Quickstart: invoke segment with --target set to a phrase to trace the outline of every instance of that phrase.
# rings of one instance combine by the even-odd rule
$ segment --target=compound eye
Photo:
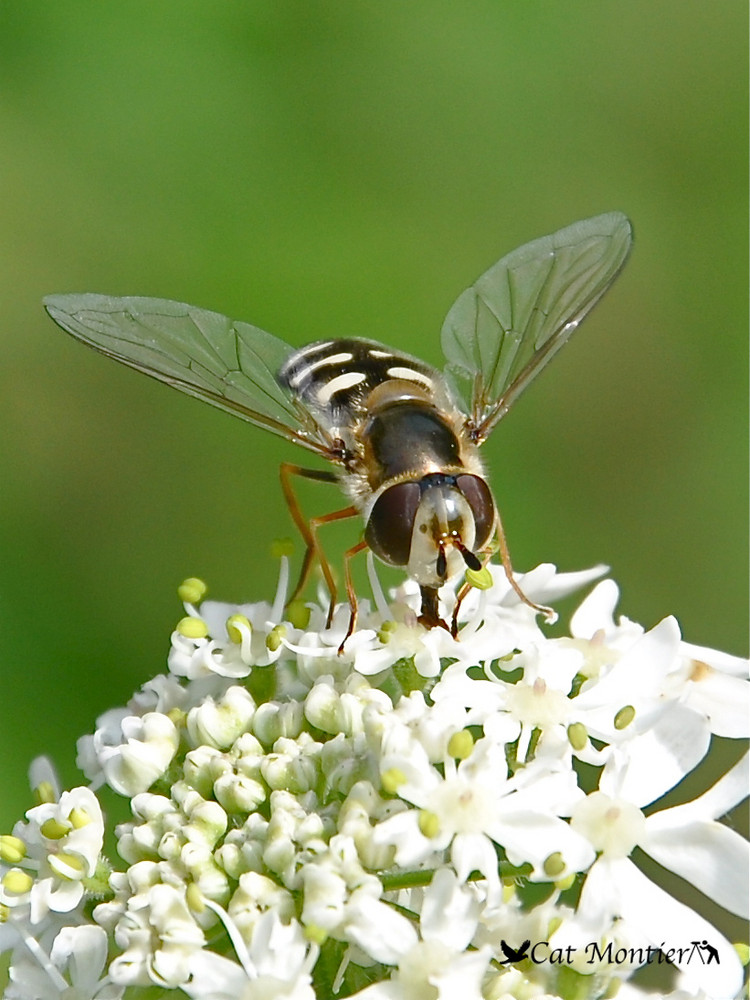
[[[365,531],[365,540],[374,553],[383,561],[393,565],[404,566],[409,562],[412,535],[416,514],[419,507],[421,493],[419,485],[413,481],[397,484],[385,490],[373,506]]]
[[[492,536],[495,524],[495,507],[493,498],[489,488],[484,480],[477,476],[468,474],[463,474],[456,477],[456,485],[467,501],[471,509],[474,518],[476,534],[473,548],[478,550],[485,546]]]

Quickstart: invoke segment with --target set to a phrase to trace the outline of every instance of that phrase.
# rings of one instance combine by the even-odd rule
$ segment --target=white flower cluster
[[[360,604],[360,626],[339,655],[349,610],[342,606],[328,629],[319,606],[295,607],[283,621],[285,580],[274,603],[235,606],[203,600],[201,581],[186,581],[181,590],[187,615],[173,632],[167,672],[146,683],[126,707],[108,712],[79,744],[79,763],[92,786],[61,793],[38,767],[31,780],[41,801],[0,845],[0,949],[12,952],[7,1000],[117,1000],[131,987],[155,986],[201,1000],[307,1000],[353,997],[363,1000],[523,1000],[545,998],[647,997],[631,978],[639,966],[670,966],[675,998],[731,998],[740,992],[744,972],[738,951],[705,918],[653,882],[635,865],[634,852],[649,856],[729,911],[747,917],[748,844],[718,819],[745,797],[748,783],[746,757],[695,799],[660,808],[658,801],[704,760],[714,737],[748,738],[746,661],[683,642],[671,617],[648,630],[614,613],[619,592],[610,579],[599,583],[573,614],[569,636],[549,638],[498,570],[490,588],[474,590],[464,603],[458,639],[439,627],[428,631],[416,622],[417,592],[407,583],[390,604],[378,593],[375,610]],[[565,575],[543,565],[523,578],[524,591],[536,602],[553,602],[601,576],[601,570]],[[116,828],[118,864],[102,859],[104,823],[96,791],[105,785],[129,799],[134,819]]]

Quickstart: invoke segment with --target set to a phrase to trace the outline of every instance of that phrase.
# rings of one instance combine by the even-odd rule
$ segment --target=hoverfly
[[[326,339],[297,350],[257,327],[188,305],[160,299],[82,294],[54,295],[44,299],[48,313],[64,330],[107,356],[292,441],[335,465],[336,472],[306,469],[285,462],[281,465],[281,488],[307,547],[295,596],[301,591],[315,557],[319,560],[330,594],[329,625],[336,600],[336,587],[316,531],[326,522],[359,514],[365,522],[364,538],[344,555],[345,581],[351,612],[347,638],[355,628],[357,606],[349,560],[367,547],[382,561],[403,568],[420,585],[422,624],[447,627],[439,614],[438,591],[465,567],[477,571],[497,547],[509,582],[524,601],[540,611],[548,611],[527,599],[515,580],[497,508],[485,476],[478,449],[535,375],[546,365],[613,282],[626,261],[632,241],[631,225],[622,213],[612,212],[579,222],[520,247],[500,259],[455,301],[444,322],[441,338],[446,364],[442,373],[412,356],[367,339]],[[290,484],[294,474],[340,485],[350,504],[342,510],[306,522]],[[456,633],[459,596],[451,624]]]

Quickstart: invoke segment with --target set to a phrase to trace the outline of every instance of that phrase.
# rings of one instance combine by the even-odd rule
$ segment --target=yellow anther
[[[30,891],[33,885],[33,878],[27,873],[18,868],[14,868],[5,873],[2,879],[2,885],[7,892],[14,895],[20,896]]]
[[[306,924],[304,927],[304,934],[307,940],[318,945],[323,945],[327,939],[328,935],[324,928],[314,924]]]
[[[477,571],[467,568],[465,572],[465,579],[471,586],[481,590],[485,590],[490,589],[493,585],[493,579],[489,568],[486,566]]]
[[[469,730],[464,729],[453,734],[449,739],[447,748],[450,756],[456,759],[463,760],[470,756],[474,747],[474,740],[472,735]]]
[[[286,633],[285,625],[277,625],[271,630],[266,639],[266,645],[270,652],[276,652],[282,644],[282,638]]]
[[[71,824],[75,829],[80,829],[88,825],[93,821],[90,815],[86,810],[76,807],[71,810],[68,817]]]
[[[635,717],[636,712],[634,706],[628,705],[620,709],[615,716],[614,723],[615,729],[622,730],[631,724]]]
[[[586,727],[581,723],[574,723],[568,726],[567,733],[569,742],[573,749],[577,751],[583,750],[587,743],[588,739],[588,735]]]
[[[690,680],[697,682],[703,681],[711,677],[714,672],[710,666],[704,662],[699,660],[692,660],[692,669],[690,673]]]
[[[300,600],[293,600],[287,606],[286,611],[286,615],[290,623],[296,628],[301,629],[305,629],[309,624],[311,613],[309,608]]]
[[[185,897],[187,905],[192,912],[198,914],[203,913],[206,908],[204,898],[202,892],[193,881],[187,887]]]
[[[40,831],[45,838],[52,840],[59,840],[68,835],[71,830],[71,826],[61,822],[55,818],[50,818],[41,825]]]
[[[208,634],[208,629],[204,621],[198,618],[189,616],[182,619],[178,623],[175,630],[180,634],[188,638],[195,639],[205,638]]]
[[[226,622],[226,629],[230,641],[236,644],[241,644],[243,637],[242,629],[246,629],[251,632],[251,625],[246,615],[236,614],[229,617]]]
[[[565,870],[565,864],[563,856],[560,852],[555,852],[548,856],[543,865],[543,869],[546,875],[554,879]]]
[[[56,802],[56,797],[53,785],[47,781],[43,781],[34,788],[33,792],[35,800],[37,804],[50,804]]]
[[[381,776],[381,784],[384,791],[389,794],[396,794],[399,787],[406,782],[406,775],[398,768],[393,767],[384,771]]]
[[[181,601],[188,603],[195,604],[203,600],[207,592],[207,586],[205,582],[198,578],[186,578],[178,587],[178,595]]]
[[[85,872],[86,866],[81,858],[72,854],[61,852],[61,853],[49,855],[49,862],[50,866],[56,873],[60,877],[74,880]]]
[[[8,864],[18,864],[26,855],[26,847],[24,841],[19,838],[12,835],[2,835],[0,838],[0,860]]]
[[[440,824],[439,817],[434,813],[428,810],[420,810],[418,821],[418,826],[420,831],[426,838],[431,839],[437,836],[440,831]]]

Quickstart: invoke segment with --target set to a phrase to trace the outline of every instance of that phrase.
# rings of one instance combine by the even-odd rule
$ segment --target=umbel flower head
[[[285,561],[275,602],[238,605],[206,600],[203,583],[189,579],[180,589],[186,612],[172,634],[166,672],[149,679],[125,707],[109,710],[80,742],[78,762],[90,785],[60,792],[52,771],[37,762],[31,776],[38,802],[0,843],[0,947],[11,954],[7,1000],[103,1000],[171,992],[197,1000],[332,1000],[508,1000],[650,996],[635,974],[644,966],[670,969],[672,982],[659,996],[731,999],[742,990],[742,954],[707,919],[651,880],[638,865],[646,854],[731,913],[747,917],[748,844],[720,819],[747,794],[747,757],[694,798],[663,808],[660,801],[705,759],[714,738],[748,739],[747,664],[738,658],[685,643],[673,617],[648,630],[615,613],[618,589],[610,579],[598,583],[572,615],[569,635],[551,637],[495,569],[463,603],[459,637],[417,624],[418,592],[406,583],[389,603],[377,588],[374,608],[360,601],[360,626],[338,654],[348,621],[348,606],[338,610],[329,629],[317,604],[285,609]],[[549,604],[600,578],[601,569],[567,575],[544,564],[523,577],[524,592],[537,603]],[[105,821],[99,797],[106,787],[129,800],[133,819],[116,827],[117,858],[103,856]]]

